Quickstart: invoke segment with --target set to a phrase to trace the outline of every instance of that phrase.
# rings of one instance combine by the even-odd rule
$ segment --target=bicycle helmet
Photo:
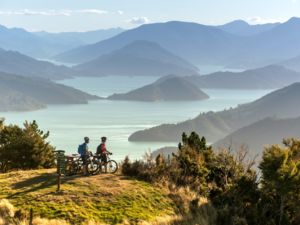
[[[87,142],[89,142],[89,137],[84,137],[84,141]]]
[[[104,142],[107,140],[107,137],[101,137],[101,141]]]

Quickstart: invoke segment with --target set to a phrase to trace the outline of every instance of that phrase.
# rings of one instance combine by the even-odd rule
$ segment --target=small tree
[[[4,127],[0,132],[0,153],[1,169],[4,173],[8,168],[15,169],[25,169],[48,168],[53,167],[55,158],[53,150],[55,149],[45,140],[49,137],[49,132],[45,133],[39,129],[37,124],[34,120],[32,123],[26,122],[24,124],[24,128],[21,128],[15,125],[4,126]]]
[[[296,217],[300,215],[300,141],[295,139],[287,139],[283,141],[285,148],[278,145],[274,145],[265,149],[262,161],[259,167],[262,172],[262,191],[264,195],[262,204],[268,207],[265,214],[270,214],[274,224],[297,224]]]
[[[209,167],[213,160],[214,156],[211,146],[207,146],[206,140],[204,137],[200,138],[199,134],[192,132],[188,137],[184,132],[182,136],[182,141],[179,145],[179,149],[178,154],[175,158],[181,170],[181,174],[178,175],[183,179],[182,183],[190,185],[200,193],[205,196],[207,196],[209,191],[207,180],[209,173]]]

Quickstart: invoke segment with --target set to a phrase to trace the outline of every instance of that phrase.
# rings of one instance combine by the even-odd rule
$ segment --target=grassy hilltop
[[[5,174],[0,174],[0,199],[7,199],[18,209],[28,210],[33,207],[34,214],[43,218],[54,219],[63,219],[69,221],[73,224],[79,224],[88,220],[93,220],[111,224],[121,223],[127,220],[131,225],[142,221],[154,221],[157,217],[172,216],[175,214],[176,208],[172,200],[164,190],[155,187],[150,184],[141,181],[125,179],[127,178],[117,175],[103,175],[88,177],[70,177],[63,179],[62,189],[62,193],[56,193],[56,178],[54,170],[34,170],[32,171],[26,171],[12,172]]]

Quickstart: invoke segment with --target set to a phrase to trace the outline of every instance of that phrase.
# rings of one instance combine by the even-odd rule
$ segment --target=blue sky
[[[116,27],[131,28],[146,23],[163,22],[173,20],[190,21],[205,24],[222,24],[237,19],[242,19],[252,23],[263,23],[270,22],[285,21],[294,16],[300,17],[300,0],[0,0],[0,24],[10,27],[21,27],[32,31],[43,30],[55,32],[66,31],[82,31]]]

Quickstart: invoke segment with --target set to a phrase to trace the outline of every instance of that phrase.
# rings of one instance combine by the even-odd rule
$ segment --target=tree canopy
[[[54,148],[46,141],[49,136],[49,132],[45,132],[39,129],[38,125],[36,121],[30,122],[26,121],[22,128],[18,126],[14,125],[3,126],[0,132],[0,171],[4,172],[11,169],[25,169],[48,168],[53,167],[55,163],[54,161],[55,157],[54,152]]]

